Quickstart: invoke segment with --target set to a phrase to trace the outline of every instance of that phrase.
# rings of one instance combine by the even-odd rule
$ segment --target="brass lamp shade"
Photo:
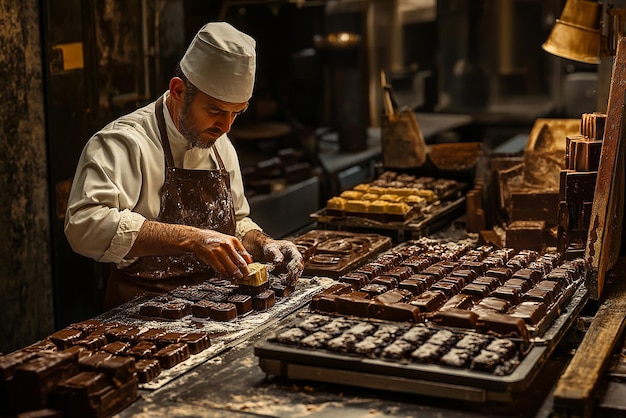
[[[561,57],[586,63],[595,64],[600,63],[600,35],[599,24],[601,8],[599,2],[583,0],[568,0],[561,15],[561,19],[557,19],[547,40],[542,46],[545,51]]]

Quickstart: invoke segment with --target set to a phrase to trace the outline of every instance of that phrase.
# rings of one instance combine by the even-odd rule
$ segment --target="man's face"
[[[183,97],[183,101],[181,109],[178,116],[178,128],[181,133],[193,146],[203,148],[208,148],[212,146],[218,138],[229,131],[236,117],[245,111],[248,107],[248,103],[231,103],[218,100],[199,91],[190,98],[186,93]]]

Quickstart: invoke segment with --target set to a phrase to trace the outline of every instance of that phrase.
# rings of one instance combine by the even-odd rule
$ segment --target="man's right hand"
[[[252,258],[239,239],[233,236],[210,230],[175,224],[170,224],[146,220],[139,231],[136,241],[126,257],[158,256],[177,255],[191,252],[202,262],[213,268],[219,275],[226,277],[241,278],[249,274],[248,263],[252,263]]]

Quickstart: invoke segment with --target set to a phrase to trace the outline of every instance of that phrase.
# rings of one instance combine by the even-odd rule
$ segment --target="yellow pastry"
[[[247,265],[250,272],[249,275],[241,279],[236,279],[235,282],[237,284],[251,286],[258,286],[263,284],[268,281],[267,268],[265,264],[260,263],[256,262],[253,262]]]

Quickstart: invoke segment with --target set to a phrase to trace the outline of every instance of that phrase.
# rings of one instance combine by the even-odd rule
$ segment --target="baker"
[[[247,109],[253,90],[256,67],[255,40],[224,22],[211,22],[202,27],[189,45],[169,83],[169,89],[154,102],[108,124],[89,139],[80,156],[69,197],[65,223],[65,234],[74,251],[101,262],[112,263],[105,298],[105,308],[110,309],[141,294],[151,295],[165,293],[180,285],[198,283],[216,274],[229,278],[240,278],[250,273],[247,266],[252,260],[267,263],[285,282],[294,283],[303,271],[303,258],[291,241],[271,239],[249,216],[250,209],[246,198],[237,153],[227,134],[236,118]]]

